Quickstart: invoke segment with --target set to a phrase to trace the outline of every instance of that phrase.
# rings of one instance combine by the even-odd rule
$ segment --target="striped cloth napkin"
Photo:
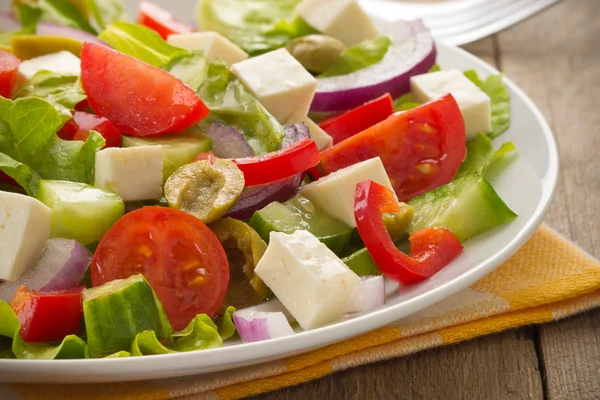
[[[454,343],[520,326],[549,322],[600,306],[600,264],[585,252],[546,226],[542,226],[517,254],[489,275],[471,287],[433,306],[396,323],[361,336],[314,351],[282,360],[230,371],[173,379],[142,382],[107,384],[67,385],[1,384],[0,399],[141,399],[148,400],[187,397],[197,399],[236,399],[312,380],[340,370],[413,353],[425,349]]]

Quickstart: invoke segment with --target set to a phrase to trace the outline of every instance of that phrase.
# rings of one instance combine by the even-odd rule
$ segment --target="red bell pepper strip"
[[[20,61],[16,56],[4,51],[0,51],[0,96],[7,98],[10,98],[17,82],[18,81]]]
[[[85,112],[80,111],[76,111],[73,116],[73,119],[66,122],[57,134],[59,137],[65,140],[77,140],[84,141],[88,138],[90,130],[96,130],[105,139],[106,143],[104,148],[111,147],[120,147],[122,136],[116,127],[106,118]]]
[[[11,303],[11,307],[17,316],[21,324],[20,336],[25,342],[42,342],[59,341],[69,334],[78,334],[83,315],[82,302],[82,292],[85,286],[79,286],[68,290],[44,292],[27,289],[25,286],[20,286]]]
[[[382,212],[398,212],[399,208],[393,194],[389,189],[370,180],[366,180],[357,184],[354,201],[355,205],[354,211],[358,231],[375,263],[383,274],[389,279],[404,284],[414,283],[430,277],[443,268],[462,252],[463,247],[460,242],[452,232],[444,228],[426,228],[413,233],[409,238],[410,244],[410,256],[403,253],[396,247],[385,227],[382,218]]]
[[[362,105],[339,116],[322,121],[319,126],[329,134],[333,139],[334,144],[338,143],[384,120],[395,112],[393,100],[390,94],[386,94]]]
[[[269,183],[283,179],[292,176],[316,166],[319,162],[319,152],[316,144],[313,140],[307,139],[303,139],[296,142],[284,149],[264,155],[237,159],[233,160],[244,175],[246,186],[251,186]]]
[[[160,7],[155,4],[144,1],[140,3],[139,10],[138,22],[143,25],[157,32],[162,38],[166,40],[170,34],[174,34],[189,33],[194,31],[193,27],[178,20],[166,10]]]

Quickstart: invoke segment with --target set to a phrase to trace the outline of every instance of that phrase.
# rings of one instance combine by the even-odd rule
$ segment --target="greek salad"
[[[237,334],[245,342],[263,341],[333,324],[353,314],[369,312],[386,304],[385,282],[397,282],[396,291],[432,277],[460,254],[465,241],[517,217],[487,181],[516,155],[512,142],[495,148],[491,141],[510,127],[510,98],[500,75],[481,78],[473,71],[446,70],[436,64],[436,44],[420,21],[390,23],[374,22],[354,0],[198,0],[194,24],[179,20],[153,3],[141,2],[137,22],[128,22],[119,0],[14,0],[13,12],[0,14],[0,353],[0,358],[40,359],[124,357],[172,353],[218,347]]]

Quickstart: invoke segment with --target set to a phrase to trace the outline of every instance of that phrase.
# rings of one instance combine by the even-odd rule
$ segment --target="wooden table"
[[[426,351],[410,356],[352,369],[297,386],[257,396],[256,400],[287,399],[489,399],[600,399],[600,309],[551,324],[523,328],[447,347]],[[506,73],[532,98],[550,123],[559,145],[561,168],[558,190],[546,222],[595,256],[600,257],[600,23],[600,0],[562,0],[558,4],[499,34],[464,47]]]

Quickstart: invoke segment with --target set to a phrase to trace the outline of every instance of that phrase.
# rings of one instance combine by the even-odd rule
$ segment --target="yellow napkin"
[[[471,287],[437,304],[395,324],[343,342],[301,355],[261,365],[217,373],[148,382],[78,385],[50,385],[8,384],[0,385],[0,399],[142,399],[151,400],[189,396],[195,399],[235,399],[293,385],[356,366],[413,353],[428,348],[454,343],[516,327],[552,321],[600,306],[600,264],[585,252],[549,228],[542,226],[517,254],[489,275]]]

